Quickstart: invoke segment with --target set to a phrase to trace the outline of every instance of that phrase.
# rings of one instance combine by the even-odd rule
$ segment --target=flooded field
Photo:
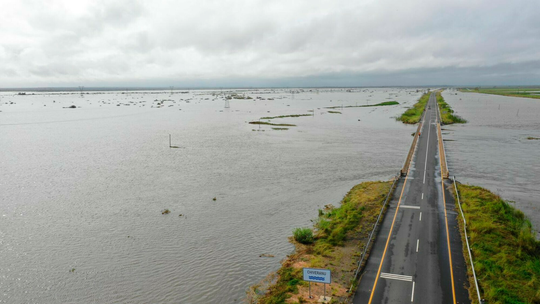
[[[459,181],[488,188],[506,199],[515,201],[515,206],[524,212],[531,220],[536,231],[540,231],[540,188],[538,184],[540,177],[540,141],[533,138],[540,138],[540,100],[527,98],[509,97],[472,93],[450,92],[446,91],[442,93],[445,99],[459,115],[468,120],[468,124],[445,126],[443,132],[445,143],[450,174],[455,175]]]
[[[352,186],[366,180],[388,180],[400,170],[410,145],[415,126],[406,126],[394,119],[417,100],[421,93],[414,89],[384,89],[322,90],[269,90],[142,92],[45,93],[18,96],[16,91],[0,93],[0,231],[0,303],[232,303],[241,301],[247,288],[278,268],[279,261],[294,249],[287,240],[293,228],[311,225],[310,220],[317,217],[317,209],[329,203],[337,204]],[[475,116],[465,115],[470,105],[457,99],[469,95],[460,93],[448,102],[472,123],[451,129],[457,141],[447,144],[451,173],[458,173],[460,179],[493,188],[486,180],[508,191],[538,193],[531,183],[540,171],[532,152],[539,143],[522,140],[530,131],[477,125]],[[506,140],[519,147],[520,155],[482,155],[483,144],[471,144],[476,136],[498,148]],[[312,113],[315,115],[262,120],[277,124],[296,124],[290,127],[248,124],[263,117]],[[346,107],[394,100],[401,104],[381,107]],[[489,157],[509,158],[513,161],[493,167]],[[504,175],[521,183],[521,188],[506,188]],[[250,99],[233,99],[225,100],[233,94]],[[516,132],[511,138],[497,132]],[[519,118],[528,114],[524,107]],[[161,214],[167,208],[171,214]],[[274,257],[259,257],[263,253]]]

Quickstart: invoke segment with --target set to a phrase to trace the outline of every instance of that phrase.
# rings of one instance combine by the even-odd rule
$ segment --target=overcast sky
[[[157,0],[138,1],[134,0],[87,1],[83,0],[0,0],[0,87],[59,86],[170,86],[183,87],[206,86],[346,86],[401,85],[491,85],[540,84],[540,0],[535,0],[327,0],[179,0],[175,1]]]

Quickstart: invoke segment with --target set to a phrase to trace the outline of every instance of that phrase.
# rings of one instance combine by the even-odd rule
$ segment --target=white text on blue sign
[[[323,283],[330,284],[331,282],[331,271],[327,269],[321,269],[303,268],[303,280],[305,281]]]

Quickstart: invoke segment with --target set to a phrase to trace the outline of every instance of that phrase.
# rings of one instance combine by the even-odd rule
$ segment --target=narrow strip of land
[[[435,93],[431,93],[423,117],[423,123],[414,158],[406,178],[402,179],[397,190],[401,195],[392,200],[366,266],[353,301],[357,304],[362,303],[404,303],[408,302],[421,303],[470,303],[468,292],[466,286],[468,282],[460,235],[457,226],[456,215],[453,198],[446,188],[446,183],[441,177],[438,146],[437,125],[439,121]],[[411,277],[411,281],[394,279]]]

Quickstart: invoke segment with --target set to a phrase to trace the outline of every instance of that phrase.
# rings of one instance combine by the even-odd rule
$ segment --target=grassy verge
[[[340,106],[324,107],[328,109],[347,108],[352,108],[367,107],[371,107],[386,106],[397,105],[400,103],[396,101],[388,101],[386,102],[382,102],[377,104],[369,105],[363,105],[357,106],[359,105],[353,106]]]
[[[458,184],[458,189],[464,213],[467,221],[469,238],[476,272],[482,296],[489,303],[540,303],[540,242],[536,240],[531,224],[525,217],[524,214],[496,195],[487,190],[480,187]],[[472,270],[468,264],[471,298],[476,299],[476,293],[472,279]],[[460,220],[460,228],[463,236],[462,220]],[[468,257],[465,245],[463,254]]]
[[[342,201],[338,208],[327,204],[324,210],[319,210],[319,216],[315,226],[313,240],[305,229],[295,230],[295,235],[302,236],[301,241],[309,244],[302,244],[291,237],[290,240],[296,247],[295,253],[290,255],[282,262],[282,266],[276,274],[272,274],[260,284],[251,287],[247,293],[247,302],[264,304],[275,303],[316,303],[318,296],[323,294],[323,286],[319,284],[312,284],[311,291],[315,299],[308,299],[308,284],[302,280],[302,267],[325,268],[332,270],[332,283],[326,288],[328,296],[333,296],[332,303],[340,303],[345,301],[350,295],[347,291],[358,262],[362,250],[383,204],[387,194],[390,190],[392,182],[364,182],[352,188]]]
[[[429,101],[430,93],[425,93],[427,94],[422,95],[416,104],[415,103],[412,107],[407,110],[400,116],[396,118],[397,120],[407,124],[414,124],[419,122],[421,118],[423,112],[428,101]]]
[[[266,125],[277,126],[288,127],[297,126],[293,124],[283,124],[285,123],[279,124],[267,122],[257,121],[252,121],[248,123],[251,124]]]
[[[441,119],[443,124],[466,123],[467,121],[459,116],[454,114],[454,112],[450,106],[445,102],[443,96],[442,98],[441,92],[437,92],[436,95],[437,102],[440,110]]]
[[[529,87],[527,88],[478,88],[462,90],[460,91],[465,92],[473,92],[487,94],[507,96],[514,97],[520,97],[529,98],[540,99],[540,88]]]

